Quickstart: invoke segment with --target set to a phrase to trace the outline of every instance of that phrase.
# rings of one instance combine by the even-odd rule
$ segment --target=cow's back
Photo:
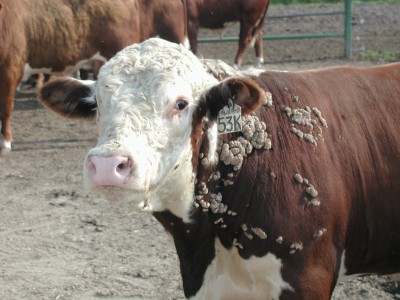
[[[27,53],[27,62],[33,67],[41,67],[46,66],[51,67],[55,70],[62,70],[66,66],[74,66],[78,60],[88,59],[98,52],[105,58],[109,58],[122,48],[135,41],[140,42],[138,31],[139,18],[134,17],[137,12],[137,1],[127,1],[123,0],[113,1],[104,1],[100,3],[89,1],[68,1],[60,0],[49,3],[45,1],[25,2],[25,10],[29,12],[25,19],[26,37],[28,46]]]

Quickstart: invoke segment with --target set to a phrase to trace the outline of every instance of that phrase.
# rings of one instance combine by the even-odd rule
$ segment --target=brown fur
[[[50,68],[54,72],[61,72],[68,66],[73,66],[79,61],[90,58],[98,52],[103,56],[108,59],[121,49],[133,43],[142,41],[152,36],[159,34],[161,38],[180,43],[184,41],[186,33],[185,4],[183,0],[137,1],[125,0],[83,1],[79,0],[39,0],[35,1],[23,0],[0,0],[0,111],[1,133],[7,142],[11,142],[12,138],[11,127],[11,119],[15,90],[22,77],[24,64],[28,63],[33,68]]]
[[[267,92],[272,93],[273,107],[261,107],[255,110],[255,115],[266,123],[269,136],[272,141],[272,149],[254,152],[244,160],[242,168],[234,174],[234,185],[225,187],[219,182],[210,182],[207,186],[210,193],[222,192],[222,202],[239,215],[215,214],[192,215],[202,232],[209,230],[202,238],[206,243],[211,233],[210,225],[222,216],[225,229],[215,224],[213,231],[225,247],[232,248],[234,238],[244,248],[237,248],[242,257],[261,256],[271,252],[280,258],[283,264],[283,277],[294,289],[295,293],[285,290],[279,299],[329,299],[336,284],[342,257],[345,250],[347,275],[371,273],[387,274],[400,271],[400,221],[400,140],[398,130],[400,116],[400,63],[377,67],[367,68],[342,67],[300,72],[266,72],[257,77],[228,79],[251,86],[256,83]],[[193,157],[198,159],[198,152],[207,153],[207,140],[198,128],[206,129],[201,115],[216,115],[220,108],[220,103],[240,92],[235,86],[222,83],[208,92],[193,120],[192,146],[195,152]],[[322,133],[316,145],[306,142],[290,131],[291,122],[283,107],[302,108],[306,106],[319,108],[327,124],[327,128],[313,113],[315,133]],[[196,294],[190,287],[203,281],[201,275],[191,275],[190,271],[200,267],[189,262],[199,252],[213,252],[209,249],[196,249],[188,253],[182,250],[191,248],[190,238],[175,235],[175,230],[164,225],[171,221],[167,215],[155,215],[175,238],[185,287],[190,291],[186,296]],[[262,228],[269,237],[263,241],[254,237],[251,241],[241,228],[242,224]],[[306,192],[307,185],[294,180],[295,173],[301,174],[318,192],[319,205],[311,205],[312,196]],[[197,182],[206,182],[214,168],[206,167],[194,159],[193,163],[197,172]],[[220,162],[216,169],[225,177],[233,170]],[[241,133],[220,136],[225,143],[238,137]],[[295,251],[296,244],[302,246]]]
[[[344,67],[291,73],[279,72],[266,72],[257,77],[251,77],[266,91],[272,94],[273,104],[271,108],[260,108],[254,113],[265,122],[272,142],[272,150],[258,151],[247,157],[240,171],[235,176],[235,185],[222,189],[222,199],[232,211],[241,212],[235,217],[223,217],[228,227],[216,233],[227,248],[231,245],[234,236],[243,247],[239,252],[245,258],[252,255],[261,256],[271,251],[283,261],[283,277],[295,290],[295,295],[289,292],[283,294],[281,299],[329,299],[337,279],[342,253],[346,251],[345,264],[349,274],[377,273],[386,274],[400,271],[400,221],[400,141],[398,127],[400,123],[400,63],[370,68],[358,68]],[[326,129],[318,120],[315,126],[320,125],[322,134],[316,146],[300,139],[290,131],[291,123],[283,109],[286,105],[293,108],[315,107],[319,109],[329,125]],[[249,240],[241,231],[240,227],[242,223],[262,228],[268,233],[266,242]],[[292,177],[295,173],[303,174],[318,191],[319,206],[308,205],[312,197],[305,191],[306,185],[297,183]],[[293,243],[302,243],[303,249],[290,254]],[[316,234],[321,227],[327,230],[320,237]],[[280,245],[275,241],[280,235],[284,238]],[[220,163],[221,172],[227,168]],[[237,134],[233,134],[228,139],[234,139]]]
[[[298,72],[264,72],[258,76],[236,77],[214,87],[199,103],[193,117],[193,129],[191,139],[197,183],[196,194],[201,189],[200,182],[206,183],[209,194],[203,194],[205,202],[210,201],[211,194],[222,193],[221,203],[237,214],[210,211],[206,205],[192,208],[191,223],[185,223],[168,211],[153,213],[173,238],[180,263],[185,297],[194,296],[202,286],[205,272],[215,255],[215,238],[219,239],[225,248],[236,247],[241,258],[260,257],[272,253],[282,261],[282,277],[294,290],[283,290],[280,299],[303,299],[312,300],[329,299],[336,284],[343,254],[348,275],[369,273],[386,274],[400,272],[400,138],[399,134],[400,114],[400,63],[367,68],[338,67]],[[220,161],[217,165],[202,164],[199,153],[208,154],[209,142],[206,132],[215,120],[211,116],[216,116],[222,104],[230,97],[244,91],[241,85],[249,87],[253,91],[245,102],[254,101],[253,116],[266,123],[266,131],[272,142],[272,149],[255,150],[244,158],[241,168],[237,171]],[[79,116],[90,114],[89,103],[83,102],[81,106],[75,105],[78,99],[70,96],[73,90],[77,96],[82,89],[69,82],[59,82],[61,87],[52,86],[42,97],[42,101],[51,101],[58,111],[60,106],[76,111],[65,114]],[[304,130],[311,129],[297,123],[287,112],[287,108],[307,111],[306,107],[319,109],[322,118],[311,112],[314,123],[311,131],[319,140],[314,144],[300,138],[290,129],[294,126]],[[268,238],[249,237],[250,230],[244,232],[243,223],[249,228],[260,228]],[[238,139],[243,133],[238,132],[219,136],[224,143]],[[259,106],[267,92],[272,94],[273,106]],[[210,174],[217,170],[222,178],[210,180]],[[222,180],[228,177],[233,183],[224,187]],[[312,184],[318,194],[306,191]],[[296,180],[294,174],[301,174],[303,182]],[[48,96],[52,89],[58,94],[54,94],[57,99]]]
[[[269,0],[239,0],[187,0],[188,14],[188,35],[192,51],[197,54],[197,35],[199,27],[211,29],[222,29],[224,24],[230,22],[240,22],[239,46],[238,51],[233,62],[239,66],[241,65],[245,52],[252,39],[256,37],[255,45],[256,57],[263,57],[262,38],[262,33],[261,31],[269,4]]]

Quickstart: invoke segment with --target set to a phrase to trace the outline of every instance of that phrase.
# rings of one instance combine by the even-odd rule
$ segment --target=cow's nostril
[[[129,159],[129,158],[125,158],[117,165],[116,170],[120,175],[124,176],[128,176],[131,171],[132,167],[132,160]]]
[[[122,163],[118,165],[117,168],[117,169],[122,170],[129,168],[129,164],[127,163]]]

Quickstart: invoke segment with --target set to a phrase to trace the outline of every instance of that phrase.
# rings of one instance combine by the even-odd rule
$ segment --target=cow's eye
[[[181,99],[177,101],[175,105],[175,109],[179,110],[183,110],[187,107],[188,103],[186,100]]]

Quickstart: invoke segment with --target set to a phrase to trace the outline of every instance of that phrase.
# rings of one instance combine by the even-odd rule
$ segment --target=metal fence
[[[344,14],[344,27],[343,32],[319,33],[307,33],[292,35],[281,35],[263,36],[263,40],[280,40],[303,39],[325,38],[340,37],[344,37],[344,56],[347,58],[351,58],[352,46],[352,21],[351,0],[344,0],[344,9],[328,12],[324,12],[305,14],[282,15],[278,16],[268,16],[268,19],[286,18],[290,18],[312,16],[322,16]],[[232,42],[240,40],[238,37],[225,37],[223,38],[202,38],[198,39],[198,42],[205,42],[209,43],[220,42]]]

